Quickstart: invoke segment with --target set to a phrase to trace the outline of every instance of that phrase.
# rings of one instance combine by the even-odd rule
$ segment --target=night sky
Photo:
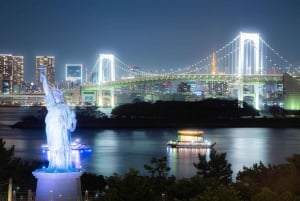
[[[25,81],[34,81],[35,56],[49,55],[56,57],[56,78],[58,82],[64,78],[65,63],[81,63],[89,69],[95,64],[99,53],[111,53],[127,64],[138,66],[144,71],[155,69],[184,67],[194,63],[209,55],[213,50],[221,47],[237,36],[239,32],[259,32],[263,39],[295,66],[300,66],[300,0],[294,0],[148,0],[0,0],[0,54],[24,55]]]

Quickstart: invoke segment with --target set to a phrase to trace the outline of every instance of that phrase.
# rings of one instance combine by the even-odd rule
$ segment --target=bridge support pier
[[[260,108],[260,87],[259,83],[248,84],[244,84],[243,80],[241,79],[240,79],[236,82],[237,88],[237,97],[239,102],[239,106],[242,107],[243,107],[243,102],[246,102],[251,105],[256,109],[259,110]]]
[[[243,91],[244,93],[244,88],[243,79],[239,78],[241,79],[237,79],[236,83],[237,87],[237,96],[239,107],[243,107],[243,104],[242,104],[244,100],[244,95]]]
[[[115,105],[115,98],[114,89],[110,89],[104,90],[105,89],[100,89],[98,92],[98,106],[103,107],[114,107]]]
[[[259,83],[254,83],[254,108],[258,110],[260,109],[260,92],[259,87],[260,89]]]

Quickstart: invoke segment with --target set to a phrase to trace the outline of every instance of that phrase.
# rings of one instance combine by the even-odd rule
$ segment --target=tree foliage
[[[146,177],[140,176],[138,171],[133,169],[130,169],[128,173],[125,174],[123,178],[116,174],[112,176],[107,178],[107,182],[108,186],[105,192],[103,199],[106,201],[124,201],[141,200],[149,201],[154,200],[155,195],[152,189],[151,183],[149,181],[149,177]]]
[[[76,107],[75,108],[76,118],[79,120],[89,120],[100,119],[107,118],[107,115],[105,113],[101,112],[97,106],[90,106],[82,107],[78,106]]]
[[[1,183],[5,181],[8,182],[8,179],[12,176],[12,172],[14,161],[14,146],[9,147],[11,148],[6,148],[5,146],[6,142],[1,138],[0,139],[0,179]],[[1,185],[0,188],[1,190]]]
[[[210,158],[208,161],[205,155],[201,155],[201,154],[198,155],[199,161],[198,163],[194,163],[194,166],[197,170],[197,174],[201,175],[204,179],[209,179],[213,182],[217,184],[230,184],[232,181],[232,175],[233,171],[231,169],[231,165],[226,159],[226,153],[217,154],[217,153],[213,148],[210,153]]]
[[[166,177],[171,168],[167,166],[167,157],[158,158],[154,157],[153,157],[150,162],[151,162],[151,165],[145,164],[144,167],[151,175],[151,177]]]
[[[256,116],[260,113],[252,107],[247,104],[248,103],[243,103],[243,107],[239,107],[238,100],[208,99],[204,99],[206,100],[192,102],[176,101],[158,101],[154,103],[146,102],[137,102],[129,104],[120,105],[112,110],[112,114],[117,117],[138,118],[152,118],[183,119],[216,118],[236,118],[242,116]]]
[[[5,146],[6,142],[1,138],[0,139],[0,179],[1,183],[8,184],[9,177],[10,178],[12,178],[13,182],[13,187],[22,190],[27,191],[28,189],[35,190],[36,186],[36,180],[32,174],[32,170],[33,171],[39,167],[40,167],[42,163],[37,161],[30,161],[32,162],[20,160],[22,159],[15,157],[14,156],[14,146],[9,147],[11,148],[6,148]],[[0,190],[6,189],[4,190],[6,191],[8,186],[4,185],[0,185]]]
[[[152,201],[153,200],[161,200],[163,194],[168,196],[170,187],[175,184],[175,177],[168,177],[167,174],[170,169],[167,165],[167,157],[157,158],[153,157],[150,162],[150,165],[144,165],[145,169],[150,173],[150,176],[144,176],[140,175],[138,171],[134,169],[130,169],[123,177],[116,174],[106,179],[107,183],[107,187],[104,192],[103,200],[125,201],[138,200]]]
[[[253,196],[252,201],[280,201],[280,199],[278,195],[276,195],[278,194],[272,191],[268,188],[264,187],[261,191]]]
[[[169,198],[173,198],[174,200],[187,201],[193,198],[197,197],[197,195],[201,194],[205,190],[207,186],[207,182],[200,176],[197,174],[190,178],[185,178],[177,180],[171,187],[169,193]]]
[[[273,195],[275,192],[280,198],[277,199],[284,200],[289,199],[290,195],[300,195],[300,160],[300,154],[294,154],[293,156],[287,159],[287,163],[283,164],[275,165],[264,165],[261,161],[259,164],[255,164],[249,168],[244,166],[243,170],[238,173],[236,179],[236,186],[239,190],[244,200],[249,200],[254,195],[259,196],[255,199],[264,199],[260,198],[266,195],[269,196]]]
[[[228,186],[220,185],[214,188],[208,187],[203,193],[199,194],[194,198],[191,199],[191,201],[241,201],[241,199],[239,195],[239,192],[232,186]]]
[[[105,180],[104,176],[100,175],[93,174],[91,173],[87,173],[85,172],[81,177],[81,182],[82,188],[84,191],[87,190],[89,191],[102,193],[104,190],[107,184],[106,180]]]

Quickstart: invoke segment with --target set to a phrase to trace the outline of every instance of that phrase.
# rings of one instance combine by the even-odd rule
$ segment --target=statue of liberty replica
[[[76,117],[75,113],[64,101],[63,92],[52,84],[47,82],[45,75],[41,71],[40,77],[45,95],[45,99],[47,110],[48,111],[45,119],[46,129],[47,144],[49,148],[49,164],[47,168],[39,169],[33,172],[33,174],[38,180],[35,201],[45,200],[49,200],[53,201],[58,200],[82,200],[80,182],[80,177],[82,173],[74,168],[73,169],[72,162],[71,137],[70,133],[74,131],[76,127]]]
[[[45,75],[41,73],[41,80],[45,94],[45,98],[46,106],[48,111],[45,120],[46,125],[46,129],[47,143],[50,151],[49,164],[48,169],[51,171],[67,171],[72,169],[71,151],[71,147],[70,132],[74,131],[76,127],[76,122],[75,113],[64,101],[63,92],[52,85],[48,84]]]

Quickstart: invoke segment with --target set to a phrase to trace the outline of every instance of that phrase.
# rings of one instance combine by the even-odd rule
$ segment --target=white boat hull
[[[174,141],[170,141],[169,143],[168,141],[168,146],[172,147],[173,148],[193,148],[204,149],[208,149],[213,148],[216,143],[202,142],[190,142]]]

